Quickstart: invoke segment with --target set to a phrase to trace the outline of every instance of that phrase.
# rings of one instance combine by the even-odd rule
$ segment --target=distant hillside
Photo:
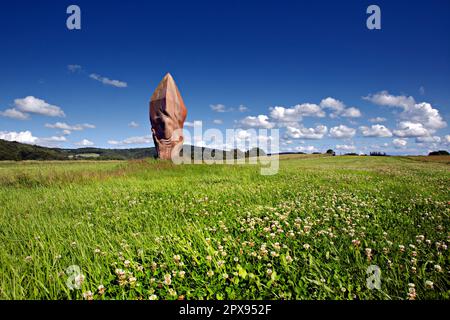
[[[156,150],[154,147],[146,148],[120,149],[86,148],[72,149],[50,148],[2,140],[0,138],[0,160],[13,160],[17,161],[24,160],[71,160],[84,159],[107,160],[120,160],[139,159],[156,156]],[[217,152],[223,152],[223,158],[227,157],[234,158],[242,158],[252,156],[264,156],[265,152],[261,149],[255,148],[245,152],[236,149],[227,151],[185,145],[182,152],[186,155],[190,154],[191,158],[196,156],[201,158],[204,152],[214,157]]]
[[[155,148],[118,149],[85,148],[75,149],[70,149],[50,148],[7,141],[0,139],[0,160],[65,160],[88,159],[93,158],[99,160],[117,160],[138,159],[155,156],[156,154]]]

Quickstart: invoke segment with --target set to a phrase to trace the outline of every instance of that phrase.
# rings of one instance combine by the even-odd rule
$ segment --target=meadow
[[[450,299],[449,241],[450,175],[448,156],[435,158],[421,157],[291,156],[281,158],[279,174],[262,177],[257,165],[178,165],[153,159],[138,161],[93,161],[0,162],[0,299],[296,299]],[[378,267],[380,289],[367,287],[370,265]]]

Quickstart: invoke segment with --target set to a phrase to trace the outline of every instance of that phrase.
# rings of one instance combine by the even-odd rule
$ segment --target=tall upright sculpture
[[[183,125],[187,115],[187,111],[182,98],[173,78],[168,72],[157,87],[151,98],[149,112],[153,138],[157,153],[158,158],[167,160],[171,159],[172,151],[179,152],[183,145],[183,137],[182,133]]]

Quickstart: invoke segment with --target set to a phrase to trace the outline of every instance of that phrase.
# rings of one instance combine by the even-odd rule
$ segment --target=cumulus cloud
[[[184,124],[185,127],[191,127],[200,126],[202,125],[202,121],[198,120],[196,120],[192,122],[186,121]]]
[[[412,122],[408,121],[403,121],[398,124],[398,130],[394,130],[394,134],[399,137],[422,137],[429,136],[430,134],[429,130],[421,123]]]
[[[295,151],[300,152],[316,152],[317,150],[318,149],[314,146],[296,146],[294,149]]]
[[[294,106],[290,108],[286,108],[281,106],[276,106],[271,108],[270,117],[280,123],[291,123],[301,121],[303,117],[325,117],[325,113],[319,105],[310,103],[305,103],[303,104],[299,104]]]
[[[25,120],[29,119],[29,114],[22,112],[14,108],[10,108],[12,109],[7,109],[3,111],[0,111],[0,116],[6,117],[19,120]]]
[[[402,121],[398,124],[399,130],[393,132],[400,137],[405,137],[409,136],[413,137],[424,136],[430,136],[437,130],[446,127],[447,123],[442,118],[438,110],[432,107],[432,105],[426,102],[417,103],[412,96],[406,96],[402,95],[398,96],[392,95],[386,90],[363,98],[378,105],[401,108],[402,110],[399,116]]]
[[[406,146],[407,144],[407,140],[403,139],[397,139],[399,138],[392,140],[393,145],[397,148],[402,148]]]
[[[27,130],[27,131],[16,132],[14,131],[8,132],[4,131],[0,131],[0,139],[10,141],[14,141],[26,144],[32,144],[46,146],[55,146],[55,143],[68,141],[64,136],[56,136],[41,138],[33,136],[32,132]]]
[[[331,97],[327,97],[320,102],[320,107],[332,110],[331,114],[330,112],[330,117],[333,118],[339,117],[339,116],[352,118],[361,117],[361,113],[359,109],[353,107],[347,108],[345,104],[341,101],[333,98]]]
[[[127,87],[127,83],[122,81],[109,79],[109,78],[101,76],[97,74],[94,73],[89,75],[90,78],[100,82],[106,85],[107,85],[119,88],[125,88]]]
[[[392,136],[392,132],[386,127],[383,125],[378,124],[374,125],[370,126],[372,127],[362,126],[359,128],[364,137],[390,137]]]
[[[353,145],[345,145],[345,144],[343,145],[339,144],[334,147],[338,150],[347,151],[353,151],[357,148]]]
[[[302,126],[298,127],[294,127],[288,126],[287,128],[287,132],[286,132],[288,137],[296,139],[322,139],[327,132],[327,127],[323,125],[319,125],[314,128],[306,128]]]
[[[75,145],[80,146],[93,146],[94,144],[93,142],[87,139],[84,139],[80,141],[75,143]]]
[[[30,144],[34,144],[37,142],[38,138],[33,136],[31,132],[27,130],[27,131],[18,132],[12,131],[13,132],[0,131],[0,139],[6,140],[9,141],[14,141],[22,143]]]
[[[65,117],[65,113],[63,111],[59,106],[51,105],[45,101],[41,99],[37,98],[33,96],[28,96],[22,99],[15,99],[14,102],[16,108],[20,111],[24,113],[31,113],[43,115],[53,117]]]
[[[450,135],[445,135],[443,139],[444,143],[449,144],[450,144]]]
[[[130,137],[123,140],[110,140],[109,139],[108,144],[115,145],[121,145],[140,144],[149,144],[153,142],[153,140],[151,136],[149,135],[145,136],[140,136]]]
[[[244,127],[245,128],[261,128],[270,129],[274,127],[274,123],[273,123],[269,121],[269,117],[265,115],[259,115],[257,116],[249,116],[245,118],[240,121],[240,125]]]
[[[439,143],[441,142],[441,138],[438,136],[424,136],[426,137],[420,136],[422,137],[416,137],[415,141],[418,143]]]
[[[330,129],[330,135],[331,137],[341,139],[350,138],[354,136],[356,132],[356,130],[352,128],[350,128],[344,125],[340,125]]]
[[[376,118],[371,118],[370,117],[369,122],[374,123],[384,122],[388,119],[381,117],[374,117]]]
[[[70,125],[64,122],[57,122],[53,124],[46,123],[48,124],[45,124],[45,127],[49,128],[65,130],[64,131],[65,134],[70,134],[71,131],[81,131],[87,128],[91,129],[95,128],[95,125],[89,124],[88,123],[82,124]]]
[[[229,111],[231,111],[231,109],[227,109],[225,105],[221,104],[211,104],[210,106],[211,110],[215,111],[216,112],[223,113]]]
[[[139,127],[139,124],[137,122],[133,121],[132,121],[127,125],[130,127],[135,128]]]

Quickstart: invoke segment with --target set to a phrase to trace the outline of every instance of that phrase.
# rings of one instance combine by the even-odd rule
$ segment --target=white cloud
[[[149,135],[145,136],[140,136],[130,137],[123,140],[117,141],[119,140],[110,140],[109,139],[108,144],[115,145],[120,145],[139,144],[149,144],[153,142],[153,140],[151,136]]]
[[[445,135],[443,139],[446,144],[450,144],[450,135]]]
[[[45,124],[45,127],[49,128],[65,130],[64,131],[65,134],[70,134],[70,131],[81,131],[87,128],[91,129],[95,128],[95,125],[89,124],[88,123],[82,124],[70,125],[64,122],[57,122],[53,124],[46,123],[48,124]]]
[[[317,150],[318,149],[314,146],[296,146],[294,149],[295,151],[300,152],[316,152]]]
[[[92,146],[95,144],[91,141],[86,139],[84,139],[80,141],[75,143],[75,145],[82,146]]]
[[[12,109],[7,109],[4,111],[0,111],[0,115],[6,117],[19,120],[25,120],[29,119],[29,114],[24,113],[14,108],[10,108]]]
[[[139,124],[137,122],[133,121],[132,121],[127,125],[130,127],[135,128],[139,127]]]
[[[38,140],[38,138],[33,136],[31,132],[27,130],[28,131],[17,132],[11,131],[13,132],[0,131],[0,139],[6,140],[9,141],[16,141],[21,143],[32,144],[36,143]]]
[[[338,150],[349,151],[353,151],[357,148],[353,145],[337,145],[334,147]]]
[[[393,145],[397,148],[402,148],[406,146],[407,144],[407,140],[403,139],[397,139],[399,138],[392,140]]]
[[[213,111],[221,113],[229,111],[231,111],[231,109],[226,109],[225,105],[221,104],[214,104],[216,105],[211,104],[210,107]]]
[[[362,126],[359,128],[364,137],[390,137],[392,136],[392,132],[386,127],[383,125],[378,124],[374,125],[370,126],[372,127]]]
[[[248,111],[248,108],[246,106],[242,105],[241,104],[238,108],[239,112],[244,112]]]
[[[249,116],[241,120],[240,123],[243,127],[248,128],[263,128],[270,129],[274,127],[274,124],[269,121],[269,117],[265,115],[259,115],[257,116]]]
[[[424,127],[424,125],[420,123],[411,122],[407,121],[403,121],[398,124],[398,130],[394,130],[394,134],[399,137],[421,137],[428,136],[430,135],[430,131]]]
[[[80,71],[82,69],[81,65],[73,64],[68,65],[67,67],[69,71],[74,73],[75,72]]]
[[[22,143],[29,144],[33,144],[47,146],[54,146],[58,142],[64,142],[68,140],[63,136],[55,136],[43,138],[39,138],[32,135],[31,131],[27,131],[17,132],[13,131],[9,132],[4,131],[0,131],[0,139],[11,141],[16,141]]]
[[[375,123],[384,122],[388,119],[381,117],[377,117],[373,118],[371,118],[370,117],[369,122]]]
[[[112,80],[106,77],[101,76],[97,74],[90,74],[89,77],[106,85],[108,85],[119,88],[125,88],[127,87],[127,83],[122,81],[116,80]]]
[[[20,111],[28,113],[33,113],[47,116],[56,117],[66,117],[63,111],[59,106],[51,105],[45,101],[37,98],[33,96],[28,96],[22,99],[15,99],[14,102],[15,105]]]
[[[291,123],[301,121],[303,117],[324,117],[325,113],[319,105],[315,104],[307,103],[299,104],[294,106],[290,108],[285,108],[280,106],[276,106],[271,108],[270,117],[280,123]]]
[[[327,132],[327,127],[323,125],[319,125],[314,128],[312,128],[298,127],[300,128],[288,126],[287,129],[287,133],[288,137],[296,139],[322,139]]]
[[[399,123],[399,127],[403,123],[421,125],[422,128],[429,132],[421,135],[428,135],[435,132],[437,130],[446,127],[447,123],[442,118],[438,110],[433,108],[430,104],[426,102],[416,103],[415,99],[411,96],[408,97],[403,95],[397,96],[391,95],[386,90],[363,98],[379,105],[385,106],[402,108],[403,110],[399,116],[403,121]],[[399,131],[403,130],[401,127]]]
[[[352,128],[350,128],[344,125],[340,125],[330,129],[330,135],[331,137],[341,139],[350,138],[354,136],[356,132],[356,130]]]
[[[408,97],[403,95],[401,96],[396,96],[392,95],[387,91],[382,91],[380,92],[372,95],[372,94],[362,98],[375,104],[384,106],[397,107],[401,107],[405,109],[409,108],[410,107],[415,104],[415,99],[411,96]]]
[[[359,109],[352,107],[345,109],[340,115],[343,117],[354,118],[361,117],[362,115]]]
[[[196,120],[192,122],[186,121],[184,124],[185,127],[191,127],[200,126],[202,125],[202,121],[198,120]]]
[[[441,142],[441,138],[438,136],[423,136],[419,137],[416,137],[415,141],[418,143],[439,143]]]
[[[224,122],[220,119],[214,119],[213,122],[214,124],[218,124],[219,125],[223,123]]]
[[[359,109],[353,107],[347,108],[343,102],[339,100],[335,99],[331,97],[327,97],[320,102],[320,106],[325,109],[331,109],[332,111],[330,115],[331,118],[335,118],[340,116],[345,117],[353,118],[360,117],[362,115]]]

